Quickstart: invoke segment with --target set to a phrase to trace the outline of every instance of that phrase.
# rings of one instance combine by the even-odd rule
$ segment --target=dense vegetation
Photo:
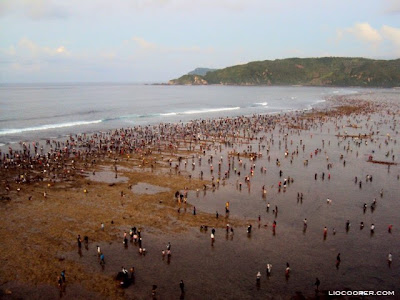
[[[396,87],[400,86],[400,59],[392,60],[376,60],[361,58],[325,57],[323,58],[292,58],[270,61],[258,61],[207,72],[204,76],[196,75],[185,75],[177,79],[171,80],[168,84],[213,84],[236,85],[302,85],[325,86],[354,86],[377,87]]]

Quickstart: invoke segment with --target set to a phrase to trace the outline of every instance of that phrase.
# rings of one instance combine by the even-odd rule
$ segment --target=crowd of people
[[[16,149],[9,147],[8,151],[3,148],[0,152],[0,166],[4,181],[4,187],[6,194],[17,185],[19,189],[25,184],[46,180],[49,184],[94,172],[95,166],[109,160],[114,164],[116,174],[118,162],[122,160],[135,160],[142,166],[154,168],[164,168],[190,178],[196,177],[210,182],[203,186],[203,190],[216,190],[231,179],[239,192],[244,186],[250,191],[256,170],[260,169],[261,174],[267,173],[267,167],[257,163],[263,158],[274,162],[278,169],[285,163],[292,165],[295,160],[305,158],[304,163],[305,168],[314,159],[321,156],[325,157],[324,171],[315,173],[312,180],[331,180],[331,171],[334,166],[327,150],[332,142],[322,138],[322,148],[309,149],[305,138],[294,146],[293,136],[311,135],[321,129],[328,121],[332,123],[334,132],[329,133],[338,137],[337,146],[345,153],[361,150],[361,146],[379,140],[373,155],[377,155],[391,147],[388,151],[391,162],[388,166],[396,164],[396,158],[393,148],[397,141],[389,134],[383,137],[379,135],[380,125],[389,123],[394,135],[398,134],[397,128],[398,116],[395,111],[387,111],[384,104],[374,105],[368,102],[359,102],[359,109],[351,112],[351,119],[344,112],[321,114],[290,113],[278,115],[257,115],[215,119],[197,120],[185,123],[164,123],[156,125],[140,126],[90,134],[79,134],[70,136],[65,140],[48,140],[44,143],[36,142],[27,143],[21,142]],[[140,229],[133,227],[123,234],[123,246],[128,247],[128,237],[138,248],[138,252],[142,255],[146,254]],[[277,175],[277,182],[273,184],[278,194],[291,188],[296,179],[280,169]],[[123,267],[120,273],[121,286],[127,287],[134,280],[136,270],[132,266],[129,271]],[[176,191],[175,198],[178,214],[182,204],[187,205],[188,189],[182,186],[182,191]],[[201,225],[200,229],[203,233],[211,227],[211,247],[216,243],[216,228],[209,225]],[[104,252],[96,246],[99,264],[104,268],[106,262]],[[369,205],[372,211],[377,208],[377,201],[375,196],[371,204],[364,203],[360,209],[365,213]],[[162,259],[171,257],[171,243],[167,243],[166,249],[161,250]],[[77,243],[79,249],[89,242],[86,235],[83,240],[78,234]],[[65,269],[57,279],[58,285],[61,289],[65,283]],[[364,122],[364,117],[375,113],[380,119],[370,122]],[[281,154],[278,158],[271,155],[271,148],[278,145]],[[229,214],[232,208],[229,201],[225,201],[225,218],[229,218]],[[261,189],[261,197],[265,198],[270,189],[264,184]],[[48,191],[44,189],[42,195],[29,196],[30,201],[37,197],[48,198]],[[234,231],[229,222],[226,226],[226,234],[233,237]],[[272,264],[268,262],[265,269],[266,275],[272,276]],[[291,269],[288,262],[283,269],[286,277],[290,277]],[[272,223],[263,225],[270,226],[274,234],[278,228],[276,219]],[[362,189],[362,177],[357,174],[354,181]],[[303,232],[311,225],[305,217],[302,224]],[[303,202],[303,191],[297,191],[297,201]],[[348,233],[352,224],[348,219],[343,226]],[[328,234],[328,226],[323,226],[322,233],[325,240]],[[179,284],[181,294],[185,293],[185,286],[182,279]],[[372,182],[375,174],[365,175],[366,182]],[[340,266],[341,258],[339,252],[336,258],[336,269]],[[262,275],[259,270],[256,274],[256,283],[260,283]],[[393,256],[390,251],[387,258],[388,264],[392,264]],[[246,232],[251,235],[253,225],[249,222]],[[340,158],[341,164],[346,167],[346,161],[342,153]],[[375,231],[375,223],[370,223],[371,236]],[[277,218],[279,206],[275,205],[273,215]],[[315,284],[317,292],[321,283],[317,277]],[[198,213],[194,205],[192,214],[194,219]],[[328,197],[327,204],[331,205],[335,200]],[[388,233],[392,233],[393,223],[388,226]],[[382,187],[378,195],[383,198],[384,191]],[[151,290],[154,297],[156,293],[157,285]],[[363,125],[363,134],[356,130]],[[269,213],[270,205],[269,201],[265,209]],[[340,105],[344,106],[346,102],[344,97]],[[360,222],[360,229],[364,228],[364,223]],[[332,228],[332,234],[336,235],[336,229]],[[257,221],[261,225],[261,216]],[[104,222],[100,227],[104,231]],[[216,219],[220,218],[217,210]]]

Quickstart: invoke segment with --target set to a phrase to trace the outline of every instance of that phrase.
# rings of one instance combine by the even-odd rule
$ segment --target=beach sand
[[[398,145],[399,92],[337,96],[328,100],[328,106],[305,112],[294,112],[275,116],[266,124],[253,120],[252,127],[243,126],[238,132],[224,128],[225,137],[212,133],[200,140],[177,138],[180,147],[172,149],[147,145],[143,151],[122,154],[113,152],[84,159],[71,156],[63,161],[64,177],[51,178],[57,171],[45,166],[36,167],[30,171],[11,164],[1,169],[2,187],[0,231],[0,273],[2,299],[52,299],[60,297],[68,299],[151,298],[151,285],[158,285],[155,298],[174,299],[181,296],[187,299],[259,299],[301,297],[313,298],[315,277],[321,279],[320,296],[326,295],[328,290],[390,290],[399,293],[400,226],[397,212],[400,208]],[[129,242],[126,248],[123,244],[123,233],[134,226],[141,229],[146,255],[140,255],[137,243]],[[122,267],[135,266],[135,283],[123,290],[114,278]],[[35,182],[25,183],[14,180],[27,173],[44,178]],[[176,202],[175,191],[188,192],[187,204]],[[57,286],[57,278],[62,270],[66,271],[66,282],[61,290]],[[100,265],[96,250],[97,244],[101,247],[106,263],[103,269]],[[172,257],[163,259],[161,252],[170,240]],[[80,251],[77,245],[77,235],[89,237],[89,244],[83,242]],[[272,276],[267,278],[264,268],[268,262],[273,265]],[[185,281],[186,293],[181,295],[178,284],[181,279]],[[215,243],[211,245],[210,234],[213,227],[217,230]],[[339,269],[334,265],[339,251],[343,257]],[[290,276],[285,278],[284,271],[288,261],[292,270]],[[294,180],[285,187],[277,188],[290,176]],[[386,260],[389,252],[393,254],[393,264],[389,267]],[[225,228],[228,222],[235,234],[226,234]],[[262,273],[260,285],[255,284],[257,271]],[[376,207],[373,211],[370,206],[374,198],[378,198]],[[230,205],[229,215],[224,214],[227,200]],[[246,233],[248,223],[254,227],[250,235]],[[369,226],[374,222],[376,231],[371,235]],[[228,169],[228,161],[232,162],[228,177],[223,178]],[[346,233],[345,223],[348,219],[352,224]],[[222,156],[221,172],[218,176],[218,163]],[[322,236],[324,225],[328,228],[327,237]],[[308,220],[307,230],[303,228],[303,218]],[[201,225],[208,225],[208,231],[198,229]],[[277,222],[276,232],[271,229],[273,221]],[[360,231],[359,222],[365,222],[365,228]],[[301,202],[297,197],[298,193],[305,194]],[[367,161],[371,154],[377,163]],[[374,180],[366,181],[366,175],[372,175]],[[257,154],[257,158],[252,161],[250,153]],[[389,224],[393,224],[393,231],[388,233]],[[249,176],[250,184],[245,183],[245,176]],[[369,208],[363,211],[364,202]]]

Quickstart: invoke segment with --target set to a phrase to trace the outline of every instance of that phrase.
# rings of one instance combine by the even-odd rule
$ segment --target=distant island
[[[218,69],[202,68],[196,68],[196,69],[188,73],[188,75],[197,75],[204,76],[209,72],[215,71]]]
[[[167,84],[174,85],[206,85],[210,84],[231,85],[246,85],[250,86],[259,85],[294,85],[317,86],[353,86],[376,87],[400,87],[400,59],[392,60],[377,60],[362,58],[334,57],[323,57],[321,58],[293,58],[250,62],[246,64],[233,66],[222,69],[216,69],[199,68],[177,79],[170,80]]]

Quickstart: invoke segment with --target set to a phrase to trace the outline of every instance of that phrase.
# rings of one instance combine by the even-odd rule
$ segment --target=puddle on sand
[[[116,174],[115,172],[108,170],[103,170],[105,171],[99,171],[94,173],[96,174],[91,173],[89,174],[88,179],[92,181],[98,182],[113,183],[124,183],[128,182],[128,178],[124,176],[122,176],[117,173],[117,177],[115,176]]]
[[[158,193],[170,191],[170,189],[165,187],[158,186],[146,183],[141,182],[133,186],[132,187],[132,192],[138,194],[156,194]]]

